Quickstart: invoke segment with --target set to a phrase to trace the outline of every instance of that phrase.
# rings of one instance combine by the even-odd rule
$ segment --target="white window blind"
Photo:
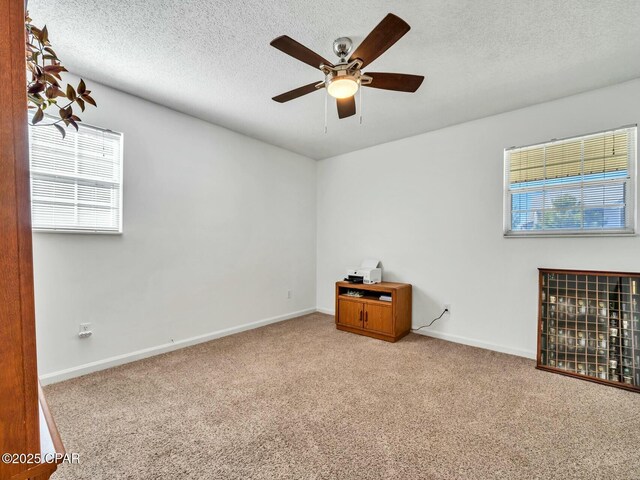
[[[50,231],[120,233],[122,228],[122,134],[81,124],[77,133],[73,128],[67,128],[65,139],[54,127],[40,126],[30,127],[31,196],[32,200],[32,219],[33,229],[39,231]]]
[[[635,234],[636,130],[636,126],[629,126],[603,132],[523,147],[516,147],[505,150],[504,223],[504,236]]]

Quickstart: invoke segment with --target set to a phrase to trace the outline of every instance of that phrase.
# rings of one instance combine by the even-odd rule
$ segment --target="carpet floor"
[[[53,479],[244,479],[640,479],[640,394],[535,370],[531,360],[412,334],[393,344],[335,330],[332,316],[312,314],[49,386],[44,389],[68,452],[80,453],[80,465],[62,465]]]

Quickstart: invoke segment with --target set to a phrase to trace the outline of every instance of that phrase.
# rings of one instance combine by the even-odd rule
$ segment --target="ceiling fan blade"
[[[371,63],[388,49],[410,30],[410,26],[405,21],[393,14],[389,13],[369,34],[352,54],[349,61],[359,58],[363,61],[363,67]]]
[[[321,87],[316,86],[320,83],[316,81],[307,85],[300,87],[279,95],[272,98],[275,102],[284,103],[302,96],[313,92],[325,87],[323,83]]]
[[[270,45],[295,58],[315,68],[319,68],[322,64],[330,66],[334,66],[330,62],[295,40],[285,35],[283,35],[273,40]]]
[[[341,99],[337,99],[337,104],[338,116],[340,119],[355,115],[356,109],[355,96],[345,98]]]
[[[372,73],[367,72],[365,75],[371,77],[372,79],[371,83],[363,86],[375,88],[413,93],[420,87],[424,79],[424,76],[395,73],[382,73],[378,72]]]

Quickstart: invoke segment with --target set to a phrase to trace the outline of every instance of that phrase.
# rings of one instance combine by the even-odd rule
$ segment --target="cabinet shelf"
[[[382,305],[389,307],[392,307],[392,302],[388,301],[381,300],[377,297],[373,297],[369,296],[357,297],[348,295],[340,294],[339,299],[345,300],[358,301]]]

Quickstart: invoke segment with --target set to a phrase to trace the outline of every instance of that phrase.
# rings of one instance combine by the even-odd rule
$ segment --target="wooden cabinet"
[[[353,284],[346,282],[336,282],[336,325],[337,329],[368,336],[392,342],[397,341],[409,332],[411,328],[411,311],[412,289],[410,284],[384,282],[372,285],[358,284]],[[390,301],[380,300],[381,295],[391,297]]]

